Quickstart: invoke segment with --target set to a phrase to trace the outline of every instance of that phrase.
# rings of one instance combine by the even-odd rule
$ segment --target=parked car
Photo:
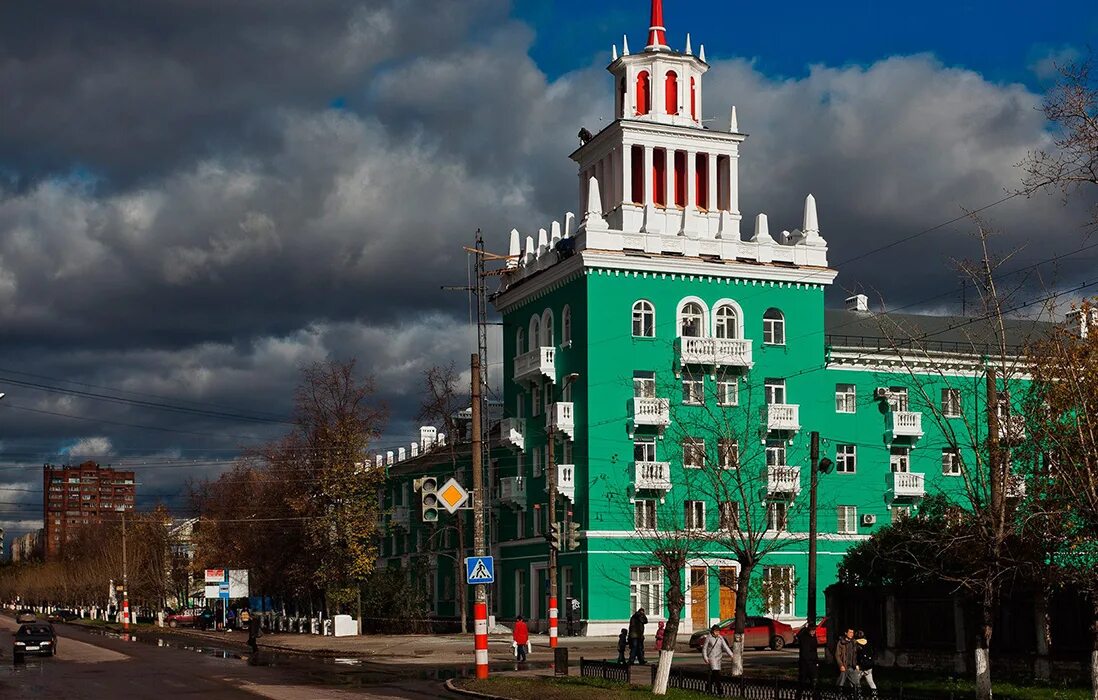
[[[63,609],[61,610],[55,610],[47,616],[47,620],[52,623],[67,622],[79,618],[78,614],[71,610]]]
[[[24,623],[32,623],[37,621],[38,617],[35,611],[28,609],[22,609],[17,612],[16,617],[16,622],[21,624]]]
[[[745,631],[744,644],[745,648],[765,649],[768,645],[771,649],[778,650],[793,642],[794,636],[793,629],[790,625],[768,617],[758,616],[748,616],[745,620]],[[735,618],[718,623],[719,633],[724,636],[731,647],[735,631]],[[701,651],[708,630],[702,630],[692,634],[689,644],[691,648]]]
[[[825,647],[827,643],[827,630],[828,618],[824,617],[817,622],[816,631],[816,637],[818,646],[821,648]],[[806,623],[797,628],[794,638],[794,643],[796,643],[799,638],[800,633],[808,623]]]
[[[214,613],[208,609],[200,608],[188,608],[170,614],[165,617],[165,624],[172,628],[188,626],[192,627],[196,627],[204,629],[212,626],[214,619]]]
[[[57,646],[57,639],[52,625],[44,623],[32,623],[21,625],[14,635],[13,650],[13,658],[16,662],[20,661],[28,654],[46,656],[52,656],[56,654]]]

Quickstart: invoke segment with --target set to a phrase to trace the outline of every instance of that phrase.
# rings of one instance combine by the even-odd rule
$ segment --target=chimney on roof
[[[869,312],[868,298],[865,294],[858,294],[846,298],[845,302],[847,310],[859,312]]]
[[[420,431],[420,446],[422,451],[425,452],[431,449],[436,444],[438,433],[437,428],[430,426],[421,426]]]

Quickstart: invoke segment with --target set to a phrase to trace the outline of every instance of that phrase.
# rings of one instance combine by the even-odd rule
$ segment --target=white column
[[[623,144],[620,151],[621,157],[621,186],[623,195],[622,202],[634,202],[634,197],[632,190],[632,146],[628,144]]]
[[[728,179],[729,195],[730,211],[734,213],[739,213],[738,182],[738,153],[729,158],[729,170]]]
[[[599,183],[599,188],[601,207],[601,211],[604,212],[608,210],[607,202],[608,196],[607,179],[607,159],[604,157],[595,163],[595,176]]]
[[[697,155],[696,151],[687,151],[686,160],[686,202],[687,206],[693,206],[697,207],[697,190],[696,186],[697,180],[695,173]]]
[[[654,162],[653,147],[645,145],[644,147],[644,198],[642,203],[647,205],[654,203],[654,190],[653,183],[654,175],[653,171],[654,167]]]

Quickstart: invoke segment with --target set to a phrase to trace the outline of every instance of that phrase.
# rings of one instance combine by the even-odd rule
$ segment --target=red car
[[[793,628],[787,624],[771,618],[759,616],[747,616],[745,620],[745,629],[744,644],[745,648],[765,649],[768,645],[771,649],[778,650],[793,642],[794,636]],[[720,634],[725,637],[731,647],[735,631],[735,619],[727,619],[718,624]],[[701,630],[692,635],[689,643],[691,648],[701,651],[708,630]]]
[[[817,643],[820,648],[824,648],[827,643],[827,630],[828,618],[824,617],[817,622],[816,631],[816,637]],[[794,642],[799,638],[800,633],[808,623],[805,623],[805,625],[801,625],[796,631]]]
[[[185,626],[203,626],[202,624],[206,618],[211,616],[208,610],[200,608],[193,608],[189,609],[184,609],[170,614],[165,617],[165,624],[169,627],[173,628]]]

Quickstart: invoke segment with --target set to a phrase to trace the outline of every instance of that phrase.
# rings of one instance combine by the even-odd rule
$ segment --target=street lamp
[[[121,513],[122,530],[123,568],[123,625],[124,631],[129,632],[130,618],[128,596],[128,575],[125,514],[125,506],[123,505],[116,509]]]

